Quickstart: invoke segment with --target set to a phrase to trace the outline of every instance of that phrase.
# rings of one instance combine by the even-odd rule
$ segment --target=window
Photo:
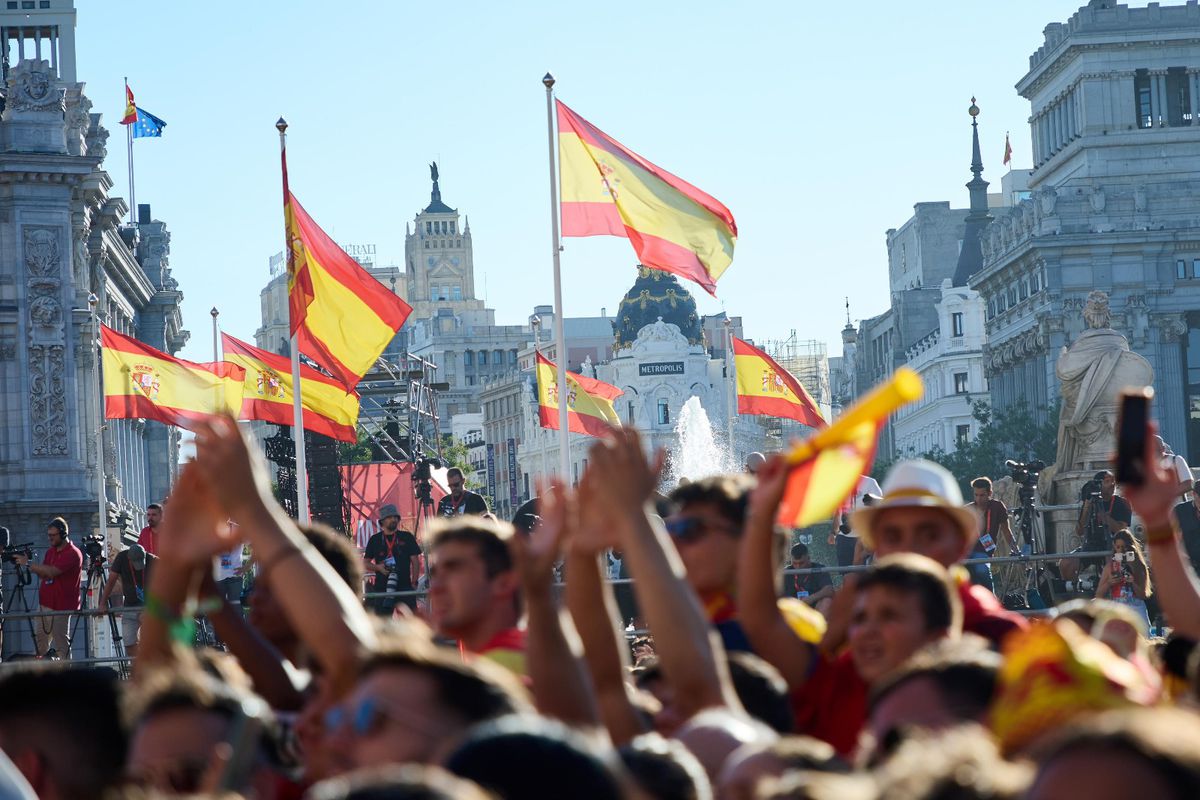
[[[962,337],[964,334],[963,319],[963,312],[954,312],[952,315],[952,337]]]
[[[504,361],[504,355],[502,350],[497,349],[493,351],[493,358],[492,363],[498,366],[503,365]]]
[[[1200,257],[1192,260],[1192,271],[1190,277],[1195,278],[1200,276]]]
[[[1029,296],[1029,288],[1028,279],[1026,278],[1019,283],[1019,299],[1023,301]]]
[[[1192,110],[1190,106],[1190,95],[1188,87],[1188,78],[1186,68],[1182,67],[1173,67],[1168,69],[1165,77],[1167,124],[1171,126],[1180,126],[1190,123],[1192,116]]]
[[[476,379],[474,375],[470,376],[467,376],[467,383],[470,387],[476,385]]]
[[[432,223],[428,221],[427,220],[425,228],[425,232],[428,234],[432,233]]]
[[[964,446],[969,442],[970,424],[956,425],[956,445],[960,447]]]
[[[1135,71],[1135,99],[1138,128],[1149,128],[1154,126],[1151,82],[1151,78],[1147,70],[1141,69]]]
[[[658,424],[663,425],[670,424],[670,414],[669,405],[666,400],[659,400],[657,403],[657,418]]]
[[[474,366],[474,355],[473,351],[468,350],[464,352],[464,366]]]
[[[627,425],[633,425],[634,419],[634,405],[631,400],[628,404],[627,417]]]
[[[462,300],[463,298],[461,286],[455,286],[451,287],[451,294],[450,299],[455,300]]]
[[[449,231],[451,234],[455,234],[455,223],[456,222],[452,221],[449,224]]]
[[[968,379],[968,373],[954,373],[954,388],[955,394],[966,394],[969,392]]]
[[[461,247],[461,239],[456,239],[455,242],[455,247]]]
[[[1041,289],[1040,278],[1040,273],[1035,272],[1030,279],[1030,295],[1038,293]]]
[[[486,366],[488,363],[488,354],[486,350],[481,350],[478,354],[478,362],[479,366]]]
[[[1186,261],[1182,259],[1178,259],[1176,262],[1176,275],[1177,279],[1184,279],[1188,278]]]
[[[425,241],[424,243],[424,247],[425,249],[429,249],[430,247],[430,243],[429,241]]]

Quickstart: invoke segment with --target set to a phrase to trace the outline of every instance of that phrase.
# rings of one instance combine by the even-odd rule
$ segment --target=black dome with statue
[[[637,279],[619,304],[617,318],[614,324],[617,350],[628,348],[636,341],[638,332],[645,326],[653,324],[660,318],[665,322],[678,326],[682,335],[692,344],[703,344],[702,328],[695,301],[688,291],[681,286],[673,274],[644,267],[639,264]]]

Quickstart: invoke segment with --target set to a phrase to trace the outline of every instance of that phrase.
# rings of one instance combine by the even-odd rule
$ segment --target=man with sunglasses
[[[452,466],[447,472],[447,482],[450,492],[439,501],[437,511],[437,517],[453,517],[467,515],[480,515],[488,513],[487,504],[483,497],[477,493],[465,489],[465,476],[461,469]]]

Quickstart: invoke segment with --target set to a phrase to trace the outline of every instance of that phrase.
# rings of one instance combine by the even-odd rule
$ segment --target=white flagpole
[[[555,135],[553,89],[556,80],[547,72],[542,81],[546,89],[548,132],[548,145],[552,234],[553,278],[554,282],[554,333],[557,344],[556,363],[557,398],[559,414],[560,477],[565,483],[571,480],[570,467],[568,402],[569,392],[566,376],[567,349],[565,341],[561,282],[560,241],[555,153]]]
[[[290,342],[290,348],[293,394],[293,433],[295,456],[295,474],[297,493],[297,519],[304,524],[310,520],[306,458],[301,395],[301,380],[298,337],[293,333]],[[290,201],[287,181],[286,162],[286,121],[281,117],[276,124],[280,139],[283,176],[285,219],[285,251],[290,275],[294,273],[294,255],[290,240],[290,232],[287,227],[286,207]]]
[[[733,349],[732,320],[726,312],[725,326],[726,340],[726,361],[727,379],[726,383],[727,395],[727,427],[728,445],[731,458],[736,459],[734,431],[737,414],[736,395],[736,360]]]
[[[136,223],[136,205],[134,171],[133,136],[133,127],[137,124],[136,121],[125,125],[127,132],[128,164],[130,201],[130,224]],[[128,98],[128,81],[125,77],[126,99]]]

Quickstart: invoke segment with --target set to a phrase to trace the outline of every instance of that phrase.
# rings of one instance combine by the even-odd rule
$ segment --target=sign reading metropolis
[[[645,363],[639,365],[639,376],[651,376],[684,374],[685,371],[683,362],[657,362],[655,363]]]

